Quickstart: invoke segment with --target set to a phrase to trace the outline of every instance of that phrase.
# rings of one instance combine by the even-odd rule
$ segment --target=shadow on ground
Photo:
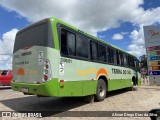
[[[31,96],[27,95],[21,98],[17,98],[4,100],[0,101],[3,104],[13,110],[19,112],[41,112],[44,118],[45,117],[52,116],[56,116],[56,114],[60,114],[57,116],[61,116],[61,112],[63,115],[63,113],[75,108],[88,104],[89,103],[87,103],[83,101],[83,97],[67,97],[63,98],[57,97],[40,97],[29,95]],[[129,91],[126,89],[122,89],[120,90],[113,91],[108,93],[107,97],[110,97],[118,95]],[[13,93],[14,95],[14,92]]]
[[[116,90],[108,92],[108,93],[107,97],[111,97],[114,96],[125,93],[130,91],[137,91],[138,89],[134,87],[133,90],[130,89],[132,88],[126,88],[118,90]],[[106,99],[107,99],[107,98],[106,97]]]
[[[154,87],[150,86],[144,86],[142,87],[138,87],[141,89],[146,89],[150,90],[148,89],[153,90],[160,91],[160,86],[155,87],[153,86]]]
[[[11,89],[11,86],[0,86],[0,90],[9,89]]]

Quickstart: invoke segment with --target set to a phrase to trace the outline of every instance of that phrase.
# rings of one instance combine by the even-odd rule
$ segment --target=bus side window
[[[136,59],[136,67],[139,68],[139,61],[140,60]]]
[[[106,54],[106,47],[102,45],[99,45],[99,61],[107,62],[105,61],[107,61]]]
[[[69,55],[74,56],[76,55],[76,47],[75,49],[76,45],[75,47],[76,39],[75,34],[68,32],[67,33],[67,37],[68,45],[68,49]]]
[[[137,62],[135,57],[134,59],[134,65],[135,69],[137,65],[136,62]]]
[[[120,53],[121,65],[122,66],[124,66],[124,60],[123,53],[121,51]]]
[[[135,63],[135,59],[136,58],[132,57],[132,65],[134,68],[136,64]]]
[[[90,43],[91,47],[90,46],[91,49],[91,60],[98,60],[98,48],[97,43],[91,41],[91,45]]]
[[[117,65],[121,65],[120,64],[119,52],[117,50],[116,53]]]
[[[128,54],[127,59],[129,68],[130,66],[131,68],[131,65],[130,56]]]
[[[105,50],[106,48],[106,61],[108,64],[108,46],[106,46]]]
[[[81,36],[77,36],[76,48],[77,54],[78,57],[87,58],[88,58],[89,54],[88,53],[89,43],[87,39]]]
[[[108,62],[110,63],[114,63],[114,50],[108,47]]]
[[[135,58],[131,57],[131,67],[135,67],[135,64],[134,59]]]
[[[61,53],[64,55],[68,55],[67,44],[67,31],[63,29],[61,29]]]
[[[108,57],[107,55],[108,59],[108,63],[112,62],[111,61],[110,52],[111,50],[108,46],[107,49],[107,53]]]
[[[114,63],[114,53],[115,55],[114,49],[111,49],[111,63],[115,64]]]
[[[133,67],[131,68],[135,67],[134,58],[130,56],[128,56],[128,61],[129,67]]]
[[[117,65],[117,61],[116,50],[114,50],[114,65]]]
[[[124,66],[128,66],[127,55],[126,54],[122,54],[124,55]]]

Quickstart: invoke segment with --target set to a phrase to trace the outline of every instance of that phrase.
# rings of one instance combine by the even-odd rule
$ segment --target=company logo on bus
[[[36,70],[30,69],[19,68],[17,71],[17,75],[29,75],[34,74],[38,74],[40,73]]]

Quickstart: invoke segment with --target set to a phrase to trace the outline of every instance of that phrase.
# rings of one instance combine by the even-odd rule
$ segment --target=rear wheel
[[[106,84],[104,80],[103,79],[99,79],[97,84],[97,88],[95,98],[96,101],[103,101],[105,99],[107,90],[106,88]]]

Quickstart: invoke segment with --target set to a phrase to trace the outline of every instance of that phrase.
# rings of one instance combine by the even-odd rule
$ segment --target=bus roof
[[[94,35],[91,35],[73,26],[57,18],[53,17],[50,18],[52,22],[52,20],[53,20],[57,22],[57,23],[64,24],[64,25],[69,27],[74,30],[83,34],[91,38],[93,38],[93,39],[105,44],[116,49],[128,54],[134,57],[136,57],[134,55],[127,52],[122,49],[110,44],[107,42],[103,40],[93,36]]]

